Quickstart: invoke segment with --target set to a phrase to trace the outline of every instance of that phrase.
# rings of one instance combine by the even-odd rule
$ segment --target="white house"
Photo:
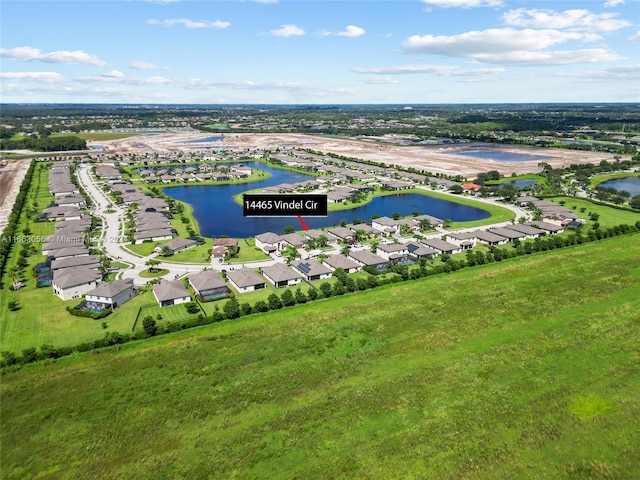
[[[291,267],[302,275],[305,279],[309,281],[330,278],[332,275],[332,269],[313,260],[296,260],[291,263]]]
[[[59,275],[54,274],[52,285],[54,293],[63,300],[69,300],[81,297],[96,287],[101,278],[100,272],[83,267],[70,268],[63,269]]]
[[[245,293],[260,289],[264,289],[266,286],[265,280],[252,269],[246,267],[239,270],[232,270],[227,273],[227,278],[230,284],[240,293]]]
[[[135,296],[133,279],[123,279],[112,282],[100,282],[96,288],[87,292],[85,298],[87,305],[91,310],[99,310],[112,309],[116,308]]]
[[[262,268],[261,272],[264,277],[277,288],[295,285],[301,283],[302,278],[298,273],[285,265],[277,262],[276,264]]]

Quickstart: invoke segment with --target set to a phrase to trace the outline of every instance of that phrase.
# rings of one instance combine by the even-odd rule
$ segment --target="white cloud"
[[[518,30],[509,28],[478,31],[472,31],[452,36],[414,35],[405,40],[401,46],[408,52],[436,54],[465,57],[474,57],[479,54],[491,54],[524,50],[537,50],[570,40],[579,40],[587,38],[584,34],[573,32],[563,32],[555,30],[536,30],[530,29]]]
[[[284,24],[278,29],[271,30],[270,33],[275,36],[286,37],[293,36],[297,36],[304,35],[305,31],[299,27],[295,25],[291,24]]]
[[[278,3],[278,0],[251,0],[256,3],[269,4],[273,4]]]
[[[435,6],[443,8],[462,8],[485,7],[495,7],[500,6],[504,3],[500,0],[423,0],[424,3]]]
[[[349,37],[351,38],[355,37],[358,37],[363,35],[367,32],[363,28],[353,25],[348,25],[345,30],[345,31],[338,32],[334,35]]]
[[[197,21],[186,19],[167,19],[163,20],[151,19],[146,23],[153,25],[160,25],[166,27],[173,27],[177,25],[181,25],[189,29],[215,28],[220,29],[228,28],[232,23],[218,20],[212,21]]]
[[[84,64],[98,66],[102,66],[107,63],[100,60],[94,55],[89,54],[81,50],[69,51],[56,51],[44,53],[39,49],[28,46],[23,46],[10,49],[0,48],[0,55],[9,58],[27,61],[41,61],[49,63],[76,64]]]
[[[115,70],[114,70],[102,74],[102,77],[109,78],[117,79],[121,79],[125,77],[125,76],[122,72]]]
[[[493,63],[513,65],[534,65],[538,66],[549,65],[563,65],[587,63],[607,62],[623,60],[625,58],[615,53],[605,49],[579,49],[581,50],[557,51],[526,51],[510,52],[494,54],[481,54],[473,56],[478,60],[489,63]]]
[[[493,74],[503,72],[503,68],[464,69],[457,66],[439,65],[407,65],[396,67],[375,67],[371,68],[361,67],[354,68],[353,71],[357,73],[380,75],[416,74],[430,74],[440,76],[468,76]]]
[[[149,3],[168,4],[175,3],[179,3],[183,0],[143,0]]]
[[[640,30],[638,30],[635,34],[628,38],[629,41],[634,42],[640,41]]]
[[[552,10],[543,10],[519,8],[521,9],[511,10],[502,15],[502,19],[507,25],[521,27],[526,27],[550,29],[565,29],[609,32],[629,26],[630,22],[623,20],[617,19],[618,14],[614,13],[603,13],[597,14],[585,9],[576,9],[559,12]]]
[[[398,84],[399,82],[398,80],[388,77],[372,77],[368,78],[365,78],[361,80],[363,82],[369,84],[375,85]]]
[[[133,61],[128,64],[128,67],[137,70],[153,70],[158,68],[157,66],[151,63],[146,62],[142,61]]]
[[[624,0],[609,0],[604,3],[604,7],[607,8],[612,8],[617,6],[621,4],[624,4]]]
[[[63,82],[64,78],[59,74],[55,72],[0,72],[0,78],[16,80],[31,81],[45,83],[56,83]]]

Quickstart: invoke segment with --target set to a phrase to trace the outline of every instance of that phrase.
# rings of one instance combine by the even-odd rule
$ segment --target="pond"
[[[192,140],[184,142],[185,143],[205,143],[222,141],[224,138],[224,136],[218,135],[217,136],[213,136],[205,138]]]
[[[629,176],[631,177],[626,177],[609,180],[598,184],[599,187],[609,188],[613,188],[618,191],[626,191],[630,193],[632,197],[640,194],[640,176]]]
[[[193,215],[198,223],[201,234],[206,237],[226,235],[241,238],[251,237],[269,231],[282,234],[285,226],[292,226],[297,230],[302,229],[296,217],[244,217],[242,207],[233,200],[233,196],[246,191],[286,183],[298,183],[315,177],[287,170],[275,169],[261,163],[245,161],[245,165],[272,173],[270,178],[249,183],[225,185],[195,185],[166,188],[162,191],[171,197],[189,204],[193,207]],[[453,221],[471,221],[487,218],[491,215],[485,210],[419,194],[400,194],[373,198],[367,205],[352,209],[329,213],[327,217],[305,217],[304,221],[311,228],[331,227],[340,224],[343,219],[350,223],[355,218],[365,221],[371,221],[373,215],[390,216],[395,212],[403,216],[411,215],[414,211]]]
[[[451,153],[451,155],[480,158],[490,160],[506,162],[542,161],[551,157],[546,156],[529,154],[514,153],[505,151],[484,149],[479,149],[475,150],[470,150]]]
[[[535,185],[538,181],[531,179],[520,179],[522,180],[517,180],[505,182],[503,182],[499,184],[499,188],[503,188],[504,185],[509,184],[513,185],[515,187],[520,188],[524,188]]]

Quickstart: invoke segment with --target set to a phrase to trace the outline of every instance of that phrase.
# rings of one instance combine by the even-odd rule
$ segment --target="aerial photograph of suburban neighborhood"
[[[1,0],[0,5],[0,479],[640,479],[640,0],[404,0],[317,1],[313,0]]]

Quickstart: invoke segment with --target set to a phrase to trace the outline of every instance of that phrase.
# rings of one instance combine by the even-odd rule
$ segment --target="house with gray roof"
[[[334,255],[329,255],[321,262],[333,271],[340,267],[343,270],[347,273],[353,273],[359,271],[361,267],[359,263],[352,259],[344,255],[340,254]]]
[[[300,274],[308,281],[330,278],[332,275],[332,270],[328,267],[313,260],[296,260],[291,263],[291,267]]]
[[[82,255],[84,256],[72,257],[68,257],[60,259],[56,259],[52,261],[50,266],[51,270],[58,270],[67,268],[71,268],[81,266],[92,269],[98,269],[101,265],[100,259],[94,255]]]
[[[54,274],[52,285],[54,293],[63,300],[68,300],[80,298],[87,292],[95,288],[102,277],[100,273],[91,269],[83,267],[65,268],[60,275]]]
[[[386,270],[389,266],[389,261],[371,252],[366,250],[360,251],[350,251],[348,256],[362,266],[366,266],[374,268],[377,270]]]
[[[495,246],[505,244],[508,242],[508,239],[503,236],[492,233],[488,231],[482,230],[477,230],[474,232],[478,241],[489,246]]]
[[[227,277],[230,284],[240,293],[244,293],[266,288],[266,282],[264,278],[259,275],[252,269],[246,267],[241,269],[227,272]]]
[[[160,246],[156,248],[160,251],[165,248],[169,248],[173,254],[192,248],[198,245],[198,241],[193,239],[177,238]]]
[[[152,290],[158,304],[161,307],[176,305],[189,302],[191,299],[190,293],[180,280],[163,280],[160,284],[154,285]]]
[[[121,305],[136,295],[136,291],[134,287],[133,279],[120,279],[113,282],[99,282],[97,286],[92,290],[88,291],[85,295],[86,309],[93,311],[102,311],[108,309],[114,309]]]
[[[462,248],[455,244],[447,242],[437,238],[433,239],[428,239],[421,242],[428,247],[432,248],[439,251],[450,255],[461,252]]]
[[[512,225],[508,225],[504,227],[506,228],[521,233],[525,235],[527,239],[533,239],[545,236],[547,232],[541,229],[534,227],[530,225],[522,224],[516,224]]]
[[[488,232],[505,237],[510,243],[516,240],[525,240],[527,236],[520,232],[506,228],[498,227],[488,229]]]
[[[285,287],[301,283],[301,275],[285,265],[280,263],[276,263],[273,265],[261,268],[261,273],[264,277],[266,279],[275,286],[275,288]]]
[[[279,245],[281,240],[281,236],[276,234],[272,232],[266,232],[255,236],[255,246],[259,249],[268,254],[275,252],[279,250]]]
[[[405,260],[409,252],[407,248],[406,244],[380,244],[377,246],[376,253],[377,255],[387,260],[400,261]]]
[[[155,229],[149,230],[142,232],[136,232],[134,235],[135,243],[138,244],[144,243],[145,240],[156,241],[166,240],[173,238],[173,233],[172,229],[168,228],[164,228],[160,229]]]
[[[472,248],[476,245],[477,239],[475,232],[450,232],[446,234],[446,241],[453,244],[459,245],[463,250],[467,250]]]
[[[226,283],[216,271],[204,271],[203,272],[189,275],[188,279],[189,283],[193,288],[197,295],[200,295],[203,301],[214,300],[227,296],[230,292],[230,290]]]
[[[409,258],[413,260],[414,262],[422,258],[428,259],[436,257],[440,252],[435,249],[419,243],[413,242],[408,242],[406,245],[407,249],[409,252]]]
[[[328,239],[332,237],[340,240],[350,242],[354,237],[354,233],[349,229],[345,227],[337,227],[329,229],[327,232],[329,235]]]
[[[558,234],[564,232],[564,227],[560,225],[542,221],[531,221],[524,224],[526,225],[530,225],[537,228],[545,231],[551,234]]]

